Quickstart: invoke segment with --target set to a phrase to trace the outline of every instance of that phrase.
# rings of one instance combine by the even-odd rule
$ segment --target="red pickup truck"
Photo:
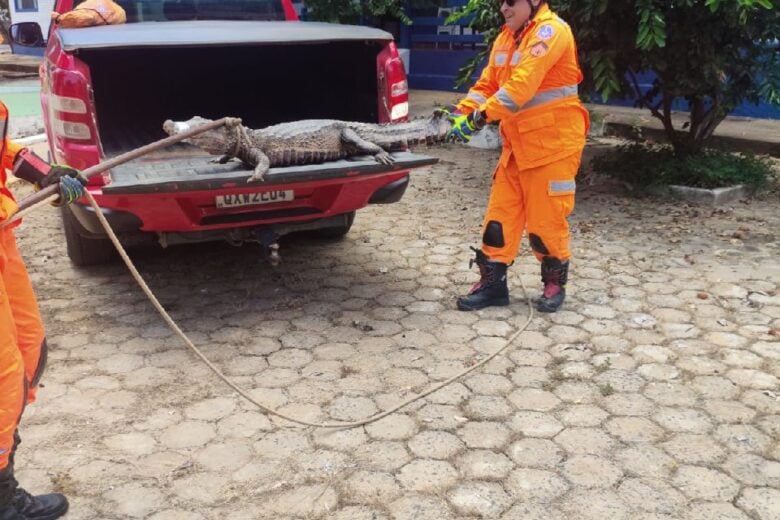
[[[127,24],[71,29],[51,27],[40,72],[43,113],[53,161],[81,169],[166,136],[161,129],[165,119],[185,120],[195,115],[213,119],[229,116],[241,117],[247,127],[258,128],[282,122],[318,118],[387,123],[408,118],[408,96],[405,72],[391,35],[378,29],[299,21],[290,0],[119,0],[127,15]],[[399,201],[408,185],[410,168],[436,162],[429,157],[408,152],[396,153],[394,166],[380,165],[371,158],[271,169],[264,184],[245,184],[249,174],[240,163],[215,164],[205,152],[181,143],[92,178],[88,187],[122,241],[128,246],[154,238],[163,246],[176,243],[218,240],[268,242],[290,232],[313,229],[332,237],[348,233],[357,209],[368,205]],[[89,205],[75,204],[62,210],[68,254],[76,265],[98,264],[111,258],[113,250]],[[22,42],[43,42],[38,25],[26,23],[12,29]],[[56,0],[55,11],[65,12],[77,6],[78,0]]]

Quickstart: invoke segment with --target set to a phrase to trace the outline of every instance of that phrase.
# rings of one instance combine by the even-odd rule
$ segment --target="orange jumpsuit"
[[[503,149],[495,174],[483,227],[483,252],[490,260],[511,264],[517,254],[523,233],[527,231],[532,250],[539,260],[549,256],[564,261],[570,258],[568,217],[574,207],[575,177],[579,167],[589,125],[588,113],[579,100],[576,87],[582,80],[574,38],[570,27],[543,3],[534,18],[517,36],[505,27],[494,43],[489,60],[479,79],[458,107],[464,114],[476,109],[484,112],[488,121],[500,121]]]
[[[7,466],[14,447],[14,435],[24,406],[34,400],[36,386],[44,368],[46,359],[45,334],[37,303],[28,274],[16,245],[12,226],[0,228],[0,471]],[[21,148],[6,138],[8,113],[4,104],[0,102],[0,182],[0,223],[8,218],[17,207],[13,197],[7,186],[6,170],[12,169],[13,163]]]

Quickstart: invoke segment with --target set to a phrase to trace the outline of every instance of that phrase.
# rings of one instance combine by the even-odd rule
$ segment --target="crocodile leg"
[[[373,155],[376,161],[388,165],[394,162],[389,153],[379,146],[362,138],[353,130],[349,128],[343,128],[341,135],[342,142],[354,146],[358,151]]]
[[[248,178],[247,182],[258,181],[264,181],[264,176],[270,167],[270,161],[267,155],[258,148],[253,148],[248,151],[246,163],[250,165],[254,165],[254,174]]]

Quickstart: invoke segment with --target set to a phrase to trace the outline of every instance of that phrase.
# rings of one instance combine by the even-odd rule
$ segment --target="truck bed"
[[[179,144],[112,169],[111,182],[103,187],[103,192],[110,195],[212,190],[247,186],[247,178],[254,172],[236,159],[225,164],[214,163],[215,156],[205,154],[187,144]],[[318,164],[271,168],[267,174],[265,182],[254,182],[251,186],[262,187],[288,183],[312,181],[409,169],[436,163],[438,159],[429,156],[408,152],[398,152],[390,154],[395,162],[390,166],[378,163],[370,155]]]

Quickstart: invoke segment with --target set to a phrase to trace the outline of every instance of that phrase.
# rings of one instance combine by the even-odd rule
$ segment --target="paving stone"
[[[609,414],[599,407],[591,405],[569,405],[564,407],[560,413],[560,417],[563,423],[569,426],[583,426],[581,427],[597,426],[603,422],[609,415]]]
[[[378,412],[377,406],[371,399],[364,397],[356,397],[342,396],[333,401],[328,410],[329,415],[334,419],[340,421],[354,421],[366,419],[372,416]]]
[[[155,442],[154,438],[146,434],[140,433],[128,433],[124,434],[119,434],[108,437],[104,441],[109,448],[135,456],[139,456],[153,453],[157,447],[157,443]]]
[[[421,408],[416,415],[418,421],[427,427],[433,429],[449,429],[454,430],[463,424],[467,419],[463,416],[463,412],[456,406],[440,404],[430,404]]]
[[[568,482],[552,471],[524,468],[519,468],[511,472],[505,484],[507,489],[517,501],[524,502],[538,501],[539,502],[551,502],[565,494],[569,490]]]
[[[673,432],[706,433],[712,429],[712,423],[706,414],[694,409],[680,408],[664,407],[652,416],[653,420],[667,430]]]
[[[496,518],[511,505],[512,500],[499,484],[484,482],[464,482],[451,489],[448,494],[448,498],[456,511],[465,515],[476,515],[485,518]]]
[[[403,443],[390,441],[378,441],[366,443],[358,447],[354,452],[356,459],[360,462],[361,466],[376,470],[393,472],[401,467],[410,461],[411,457]]]
[[[318,446],[341,451],[352,452],[359,447],[368,442],[369,439],[365,432],[359,428],[350,428],[348,429],[319,429],[314,432],[312,436],[316,445]]]
[[[468,448],[499,449],[503,448],[509,440],[511,433],[509,429],[501,423],[497,422],[489,422],[468,422],[463,427],[458,430],[457,434],[461,438]]]
[[[384,504],[397,497],[402,493],[399,485],[391,474],[381,472],[359,471],[350,476],[344,484],[344,500],[350,503]]]
[[[746,488],[741,493],[735,504],[745,511],[756,516],[759,520],[776,520],[780,519],[780,490],[768,488]]]
[[[471,449],[461,454],[456,461],[456,465],[463,476],[468,479],[497,480],[504,479],[513,467],[512,461],[503,454],[494,452],[489,450],[475,450]]]
[[[605,427],[609,433],[625,443],[633,443],[656,442],[662,439],[664,435],[664,431],[651,421],[642,417],[617,417],[607,421]]]
[[[429,430],[419,433],[408,441],[409,448],[413,454],[420,458],[443,459],[447,459],[463,450],[465,447],[462,441],[456,436],[450,433],[442,431]]]
[[[502,520],[566,520],[565,515],[557,508],[547,503],[531,502],[522,502],[515,505],[502,516]]]
[[[265,458],[276,459],[283,459],[305,451],[311,451],[311,446],[310,441],[306,435],[300,432],[290,431],[279,431],[261,434],[259,440],[255,442],[253,447],[257,453],[261,455]]]
[[[211,424],[199,421],[184,421],[168,428],[163,432],[160,438],[160,442],[168,448],[176,449],[202,446],[210,441],[215,437],[216,433],[214,428]]]
[[[685,494],[689,499],[716,502],[730,502],[736,497],[740,487],[736,481],[719,471],[708,468],[686,465],[678,468],[674,475],[672,482],[674,486]]]
[[[463,411],[468,418],[475,420],[493,420],[504,419],[512,414],[513,409],[504,397],[498,396],[474,396],[463,405]]]
[[[652,479],[626,478],[618,487],[618,493],[626,503],[631,504],[644,511],[663,515],[678,516],[687,502],[684,495],[662,480]]]
[[[730,423],[748,423],[756,416],[756,411],[738,402],[725,400],[708,400],[703,403],[704,408],[713,418],[719,422]]]
[[[394,520],[448,519],[455,518],[445,500],[429,495],[407,495],[391,503],[388,508]]]
[[[780,381],[777,377],[762,371],[747,369],[733,369],[726,372],[726,377],[736,384],[745,387],[759,389],[777,389],[780,385]]]
[[[650,414],[654,407],[652,402],[641,394],[629,393],[627,394],[619,393],[607,396],[603,400],[602,405],[606,410],[615,415],[640,416],[645,416]]]
[[[657,478],[662,479],[666,478],[678,467],[678,463],[671,457],[655,446],[648,444],[640,444],[620,450],[615,453],[615,458],[629,475]]]
[[[599,429],[593,428],[567,428],[554,438],[555,443],[565,450],[570,453],[583,454],[604,454],[610,451],[616,444],[614,439],[609,435]]]
[[[780,487],[780,462],[766,459],[764,457],[752,454],[740,454],[731,455],[723,464],[722,468],[731,476],[742,483],[751,486],[761,486]]]
[[[534,437],[549,438],[553,437],[561,431],[564,427],[555,417],[549,414],[541,412],[522,411],[514,414],[511,419],[510,424],[513,431],[523,434],[526,437]]]
[[[338,495],[334,489],[327,484],[314,484],[299,486],[279,494],[268,501],[266,506],[268,510],[279,515],[290,516],[310,515],[318,516],[333,510],[338,503]]]
[[[749,425],[722,425],[715,430],[714,437],[727,448],[733,452],[747,452],[764,453],[770,446],[773,440],[754,427]]]
[[[512,387],[512,383],[506,378],[502,376],[486,374],[477,374],[470,377],[463,382],[467,387],[477,394],[486,395],[505,395],[511,391]]]
[[[370,424],[365,426],[365,431],[372,439],[379,440],[396,440],[409,439],[417,432],[418,428],[414,420],[408,416],[403,414],[393,414]]]
[[[110,510],[112,515],[119,514],[126,518],[142,518],[151,513],[164,507],[164,497],[160,491],[152,487],[145,487],[138,483],[130,483],[112,489],[103,494],[103,497],[112,504],[106,509]]]
[[[528,438],[517,441],[509,447],[508,454],[519,467],[550,469],[555,468],[564,458],[564,452],[554,443],[550,440]]]
[[[705,435],[687,434],[678,434],[662,444],[664,450],[681,463],[696,464],[713,464],[722,460],[725,456],[726,452],[722,446],[714,440]]]
[[[432,492],[446,489],[458,481],[458,474],[454,467],[449,463],[445,461],[418,459],[411,462],[403,467],[397,472],[396,476],[398,480],[405,489],[416,491],[428,492]]]
[[[588,488],[599,487],[610,487],[617,483],[619,479],[623,476],[623,472],[615,465],[604,458],[588,455],[576,455],[564,461],[562,474],[571,482],[576,486]]]
[[[718,376],[700,376],[695,378],[691,383],[691,387],[702,397],[708,399],[733,399],[740,392],[737,384],[725,378]]]
[[[575,518],[579,520],[628,520],[631,509],[618,494],[610,490],[597,489],[593,490],[577,489],[565,497],[560,507],[568,518]]]
[[[519,410],[549,411],[557,407],[561,401],[553,394],[543,390],[532,388],[524,388],[513,391],[508,397],[509,401]]]
[[[684,517],[685,520],[709,520],[713,519],[724,520],[751,520],[747,515],[730,503],[696,503],[687,513]]]
[[[553,393],[564,402],[577,404],[592,403],[596,403],[601,397],[598,387],[593,383],[582,381],[564,381],[556,386]],[[586,379],[591,379],[588,375]]]

